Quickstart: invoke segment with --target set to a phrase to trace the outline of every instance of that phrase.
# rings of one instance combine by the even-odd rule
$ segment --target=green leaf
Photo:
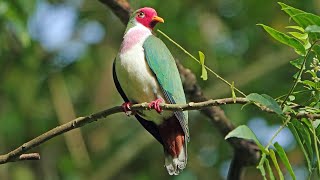
[[[311,125],[312,130],[313,138],[314,141],[313,141],[315,152],[316,150],[316,156],[317,160],[316,163],[317,161],[318,174],[320,174],[320,158],[318,144],[318,140],[317,142],[318,138],[316,133],[316,129],[312,126]]]
[[[291,32],[290,32],[287,32],[295,38],[301,41],[302,42],[305,49],[309,49],[311,46],[311,45],[308,39],[309,37],[308,33]]]
[[[282,10],[286,12],[298,25],[304,28],[308,27],[310,25],[319,25],[320,27],[320,17],[316,15],[309,13],[307,13],[301,10],[294,8],[283,3],[279,2],[279,4],[282,8]]]
[[[295,96],[294,95],[290,95],[289,98],[289,99],[291,102],[295,100]]]
[[[301,121],[307,131],[309,129],[310,131],[313,127],[312,124],[307,118],[303,118],[299,121]]]
[[[275,100],[275,99],[270,96],[266,94],[262,94],[263,97],[269,101],[270,105],[266,106],[276,112],[278,114],[283,114],[281,107],[279,105]]]
[[[314,51],[319,58],[320,56],[320,46],[318,45],[314,45],[312,49]]]
[[[265,160],[266,163],[265,163],[267,167],[268,172],[270,180],[275,180],[275,178],[271,167],[268,159]]]
[[[311,162],[307,153],[302,143],[297,131],[291,122],[290,124],[289,122],[288,126],[291,131],[292,132],[300,147],[305,157],[307,162],[308,170],[311,174],[312,170]]]
[[[297,179],[296,178],[295,174],[294,173],[290,163],[284,150],[279,144],[277,141],[274,145],[274,146],[276,149],[279,156],[283,163],[286,167],[290,174],[293,180]]]
[[[278,103],[271,97],[265,94],[260,95],[256,93],[252,93],[245,97],[250,101],[256,102],[258,103],[265,106],[270,109],[274,111],[274,112],[278,114],[282,114],[283,113]]]
[[[311,137],[308,129],[299,121],[295,119],[291,121],[301,138],[302,141],[301,141],[306,147],[308,151],[309,155],[309,157],[313,158],[313,151],[311,143]]]
[[[320,82],[315,82],[315,88],[318,90],[320,90]]]
[[[266,175],[265,169],[264,168],[264,164],[266,160],[267,160],[266,155],[267,154],[263,153],[259,163],[257,167],[257,169],[259,169],[261,173],[261,175],[262,175],[264,180],[267,180]]]
[[[304,57],[300,57],[296,59],[290,61],[290,65],[291,64],[295,67],[299,69],[301,69],[302,63],[303,65]]]
[[[279,178],[280,180],[284,180],[284,177],[282,173],[276,158],[274,151],[271,149],[269,150],[271,159],[273,163],[274,164],[279,176]]]
[[[232,137],[240,138],[244,139],[253,140],[258,146],[262,151],[268,153],[264,148],[257,138],[253,131],[247,126],[245,125],[241,125],[236,128],[228,133],[225,137],[225,139],[228,139]]]
[[[316,130],[316,134],[318,138],[320,135],[320,126],[317,126]],[[318,121],[320,121],[319,119]]]
[[[310,87],[314,89],[320,89],[320,82],[314,82],[309,80],[306,80],[299,82]]]
[[[285,34],[270,27],[262,24],[257,24],[263,27],[265,31],[269,33],[272,37],[278,41],[295,49],[296,52],[301,55],[305,55],[306,53],[306,51],[302,43],[296,39]]]
[[[313,121],[312,120],[312,124],[313,128],[318,128],[320,124],[320,119],[318,119]]]
[[[308,70],[304,72],[311,74],[313,78],[314,77],[317,77],[317,73],[314,71]]]
[[[302,40],[306,40],[308,38],[308,34],[306,33],[292,32],[288,32],[288,33],[297,39]]]
[[[207,71],[204,63],[205,59],[205,57],[204,52],[203,54],[200,50],[199,52],[199,57],[202,70],[201,77],[203,80],[207,80],[208,78]]]
[[[290,106],[284,105],[283,110],[284,113],[288,113],[287,112],[291,113],[295,113],[295,112]],[[291,102],[290,98],[289,99]]]
[[[299,72],[296,72],[292,77],[295,79],[297,79],[299,75]],[[300,78],[301,80],[301,77]]]
[[[307,40],[305,40],[303,44],[305,49],[309,49],[311,47],[311,43]]]
[[[316,33],[320,33],[320,26],[316,25],[309,25],[311,26],[307,26],[305,30],[307,32]]]
[[[298,26],[287,26],[286,28],[290,29],[294,29],[300,31],[304,33],[305,31],[302,27]]]
[[[316,90],[316,86],[315,82],[308,80],[304,80],[299,82],[301,83],[308,86],[312,88],[315,88]]]

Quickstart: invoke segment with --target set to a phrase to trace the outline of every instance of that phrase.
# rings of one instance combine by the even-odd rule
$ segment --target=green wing
[[[158,82],[162,89],[166,99],[168,101],[172,104],[185,104],[186,100],[179,73],[174,59],[170,52],[164,43],[158,38],[151,34],[145,41],[143,45],[146,60],[153,73],[154,73],[158,81]],[[176,111],[175,114],[180,123],[181,126],[188,140],[189,139],[188,120],[188,114],[186,111],[182,112],[180,111]]]

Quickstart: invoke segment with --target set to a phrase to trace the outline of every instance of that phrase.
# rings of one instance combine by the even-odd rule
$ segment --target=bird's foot
[[[165,101],[161,98],[159,98],[149,103],[148,107],[151,108],[155,109],[159,114],[163,111],[162,110],[160,106],[160,104],[164,102]]]
[[[121,105],[123,109],[123,110],[127,116],[134,115],[135,113],[136,112],[132,111],[130,107],[132,104],[131,102],[125,102]]]

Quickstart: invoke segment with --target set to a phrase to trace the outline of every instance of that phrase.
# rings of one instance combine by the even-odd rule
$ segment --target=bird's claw
[[[127,116],[133,115],[135,113],[131,110],[130,106],[133,104],[130,102],[125,102],[121,105],[123,109],[123,110]]]
[[[164,102],[165,101],[161,98],[159,98],[155,100],[150,102],[148,106],[149,108],[153,108],[154,109],[160,114],[162,111],[161,106],[160,108],[160,104]]]

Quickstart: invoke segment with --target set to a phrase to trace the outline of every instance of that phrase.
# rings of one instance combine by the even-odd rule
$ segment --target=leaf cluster
[[[262,157],[257,167],[260,171],[264,179],[276,179],[269,161],[272,162],[280,180],[284,178],[283,171],[280,167],[279,162],[280,160],[286,168],[292,179],[296,179],[295,173],[283,147],[277,142],[273,142],[274,139],[283,128],[288,127],[294,136],[300,148],[304,155],[310,178],[315,170],[320,175],[319,141],[320,129],[320,120],[317,119],[305,118],[298,120],[294,115],[300,113],[320,114],[320,101],[320,62],[319,58],[320,52],[320,48],[319,44],[320,38],[320,16],[300,10],[280,2],[279,3],[282,9],[296,25],[286,26],[287,32],[281,32],[267,25],[259,24],[273,39],[293,49],[299,57],[289,62],[298,70],[293,76],[293,84],[290,90],[286,94],[275,99],[265,94],[260,95],[256,93],[249,94],[246,98],[253,103],[259,106],[263,106],[268,108],[276,113],[282,121],[282,124],[270,140],[267,146],[263,146],[250,128],[244,125],[240,126],[228,134],[225,138],[227,139],[232,137],[241,138],[252,140],[258,145],[262,152]],[[287,112],[294,114],[289,116]]]

